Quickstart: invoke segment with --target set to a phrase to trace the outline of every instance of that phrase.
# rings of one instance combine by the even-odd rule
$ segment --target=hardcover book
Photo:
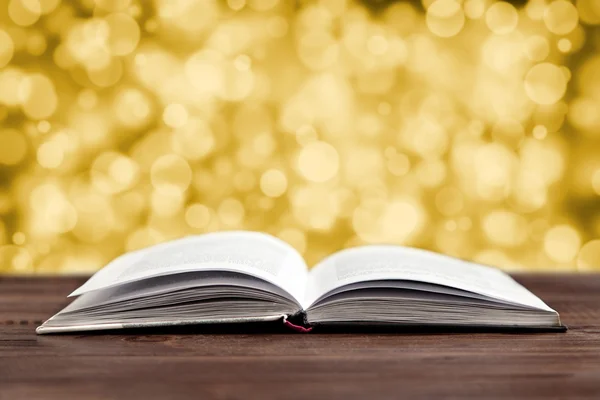
[[[347,249],[330,255],[310,270],[297,250],[281,240],[263,233],[238,231],[213,233],[176,240],[126,254],[109,263],[69,296],[78,297],[61,311],[37,328],[38,334],[181,325],[280,321],[293,329],[308,333],[314,326],[367,325],[514,328],[564,330],[557,312],[505,273],[497,269],[417,249],[390,245],[370,245]]]

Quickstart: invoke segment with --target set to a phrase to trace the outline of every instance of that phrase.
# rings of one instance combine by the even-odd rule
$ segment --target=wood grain
[[[482,398],[600,398],[600,275],[521,275],[516,278],[557,310],[570,329],[565,333],[463,333],[377,332],[366,334],[294,334],[270,325],[264,329],[253,327],[251,335],[237,328],[221,330],[191,329],[175,331],[146,331],[124,334],[35,336],[34,329],[39,323],[66,305],[66,295],[84,281],[80,278],[0,278],[0,399],[37,399],[70,398],[85,399],[139,398],[252,399],[288,398],[299,399],[341,398],[345,399],[463,397]]]

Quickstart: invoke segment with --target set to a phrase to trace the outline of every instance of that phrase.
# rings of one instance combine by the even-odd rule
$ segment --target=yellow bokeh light
[[[113,58],[112,59],[108,59],[107,63],[97,68],[96,67],[88,69],[87,73],[88,77],[92,83],[101,88],[109,87],[114,85],[122,78],[123,74],[123,68],[122,63],[119,59]]]
[[[548,56],[550,49],[548,39],[543,36],[539,35],[533,35],[528,38],[525,43],[525,51],[527,55],[530,60],[539,62],[544,60]]]
[[[204,205],[199,203],[189,205],[186,209],[185,214],[185,220],[191,227],[199,229],[205,228],[210,223],[211,215],[212,214],[210,209]]]
[[[540,140],[544,139],[547,136],[548,132],[546,127],[541,125],[538,125],[533,128],[532,133],[533,137]]]
[[[165,109],[163,115],[163,119],[165,123],[169,126],[176,128],[185,125],[188,119],[188,113],[186,108],[181,104],[169,104]]]
[[[232,198],[226,198],[218,207],[217,212],[220,219],[224,224],[231,227],[235,227],[239,225],[242,221],[244,217],[245,212],[244,208],[242,204],[239,200]]]
[[[485,0],[466,0],[463,6],[465,14],[468,18],[472,19],[476,19],[480,18],[485,14],[486,4]]]
[[[574,30],[578,23],[578,11],[571,1],[564,0],[555,0],[549,4],[544,13],[543,20],[548,30],[553,33],[559,35],[565,35]]]
[[[168,117],[173,119],[172,123],[180,127],[174,131],[172,138],[172,144],[174,151],[189,160],[197,161],[209,155],[214,148],[215,144],[215,139],[210,127],[206,122],[200,119],[196,118],[185,121],[184,125],[179,126],[183,119],[186,119],[186,113],[182,112],[179,116],[176,110],[175,115]]]
[[[308,180],[315,182],[324,182],[330,180],[337,174],[339,167],[339,156],[337,150],[331,145],[325,142],[318,141],[307,144],[300,152],[298,159],[298,169],[303,176]]]
[[[599,13],[596,0],[577,0],[575,4],[581,20],[587,24],[596,25],[600,24],[600,11]]]
[[[122,56],[126,55],[132,52],[136,47],[140,38],[140,31],[136,21],[128,15],[123,13],[109,14],[105,19],[108,25],[109,33],[107,40],[108,47],[113,55]]]
[[[493,4],[487,9],[485,20],[489,29],[496,34],[501,35],[507,34],[513,31],[517,26],[519,17],[516,9],[509,3],[501,1]]]
[[[597,195],[600,195],[600,168],[595,171],[594,172],[592,176],[592,182],[591,180],[592,187],[594,191]]]
[[[426,22],[430,31],[440,37],[450,37],[456,35],[463,27],[465,20],[464,12],[460,4],[454,0],[435,0],[427,9]]]
[[[42,74],[32,74],[24,79],[19,86],[19,95],[22,100],[23,113],[32,119],[44,119],[53,115],[57,108],[59,99],[53,83],[49,78]]]
[[[246,4],[246,0],[227,0],[227,4],[232,10],[237,11],[241,10]]]
[[[34,188],[31,193],[29,200],[29,204],[33,212],[31,216],[31,225],[30,229],[33,236],[40,235],[42,236],[56,234],[63,234],[69,232],[76,226],[78,218],[77,210],[69,200],[62,189],[58,185],[51,183],[44,183]]]
[[[185,204],[185,198],[182,191],[172,190],[166,191],[164,184],[160,189],[152,192],[150,196],[150,204],[151,216],[159,218],[170,218],[175,216],[182,212]]]
[[[577,266],[579,270],[586,271],[592,271],[598,268],[600,257],[600,240],[592,240],[584,244],[581,249],[577,258]]]
[[[15,106],[21,103],[22,99],[21,88],[22,83],[26,80],[26,75],[21,70],[9,67],[7,67],[0,71],[0,102],[8,106]]]
[[[262,192],[266,195],[270,197],[278,197],[284,194],[287,188],[287,179],[284,173],[277,169],[269,169],[262,174],[260,181],[260,185]]]
[[[114,110],[116,118],[119,122],[127,127],[134,128],[138,128],[142,127],[148,122],[151,116],[152,106],[151,102],[143,92],[134,88],[127,88],[119,93],[114,100]],[[82,100],[85,108],[93,108],[96,99],[92,93],[91,97],[87,96]]]
[[[64,159],[64,153],[61,144],[54,140],[50,140],[42,144],[37,150],[37,160],[40,165],[45,168],[50,169],[58,168],[62,163]]]
[[[523,244],[527,238],[527,222],[526,218],[515,213],[504,210],[494,210],[485,217],[482,222],[482,227],[485,233],[492,242],[505,247],[514,247]]]
[[[40,33],[35,33],[28,37],[26,44],[27,51],[32,55],[36,56],[40,56],[46,51],[47,47],[47,42],[45,37]]]
[[[0,269],[14,273],[92,272],[123,252],[191,234],[231,229],[257,229],[278,236],[300,251],[310,266],[338,248],[370,243],[408,244],[513,270],[537,267],[594,270],[600,232],[600,163],[597,156],[600,137],[600,59],[595,42],[600,19],[598,0],[527,0],[523,5],[493,0],[425,0],[420,2],[337,0],[292,2],[280,0],[72,0],[6,0],[0,7],[0,178],[0,251],[7,260]]]
[[[14,49],[14,44],[12,39],[10,35],[4,30],[0,29],[0,68],[1,68],[8,64],[13,57]]]
[[[15,234],[13,234],[12,240],[14,244],[19,245],[24,245],[26,242],[26,235],[22,232],[15,232]]]
[[[15,24],[22,26],[30,26],[37,22],[41,15],[42,11],[41,1],[37,0],[9,0],[8,5],[8,15]]]
[[[425,217],[423,211],[420,206],[410,199],[397,199],[381,207],[360,207],[355,210],[352,221],[354,227],[358,235],[367,242],[372,243],[398,243],[409,244],[412,238],[419,234],[425,222]]]
[[[188,163],[182,158],[176,155],[171,154],[169,155],[165,155],[159,158],[152,164],[151,173],[151,178],[153,186],[158,190],[164,192],[181,192],[187,190],[190,184],[192,177],[192,172]]]
[[[553,260],[560,263],[564,263],[571,262],[578,254],[581,244],[581,240],[577,231],[572,227],[568,225],[559,225],[550,229],[546,234],[544,238],[544,248],[548,256]]]
[[[553,104],[560,100],[566,92],[567,84],[567,79],[561,68],[551,63],[542,63],[534,66],[528,71],[525,77],[525,90],[530,99],[536,103],[541,104]]]
[[[563,38],[558,41],[557,46],[560,51],[564,53],[568,53],[572,48],[572,43],[569,39]]]
[[[31,272],[33,266],[32,262],[32,258],[28,251],[25,249],[16,245],[5,245],[0,247],[0,261],[3,265],[8,267],[9,269],[18,273],[26,273]]]
[[[109,194],[121,192],[131,187],[136,181],[138,177],[138,167],[133,160],[124,155],[114,152],[105,152],[95,159],[91,168],[90,175],[93,185],[100,191]]]

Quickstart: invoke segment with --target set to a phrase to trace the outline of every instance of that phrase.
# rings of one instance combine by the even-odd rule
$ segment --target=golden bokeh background
[[[245,229],[265,231],[284,239],[300,251],[311,265],[336,250],[361,244],[392,243],[416,246],[512,270],[600,270],[600,0],[532,0],[522,4],[481,0],[425,0],[421,3],[366,0],[3,0],[0,9],[0,273],[92,273],[121,253],[186,235],[222,230]]]

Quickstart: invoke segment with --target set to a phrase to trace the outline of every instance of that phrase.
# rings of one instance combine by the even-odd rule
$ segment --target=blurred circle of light
[[[10,35],[4,30],[0,29],[0,68],[1,68],[8,64],[13,57],[14,49],[14,44],[12,39]]]
[[[153,216],[156,216],[164,218],[172,217],[180,213],[184,207],[185,199],[184,195],[182,191],[172,190],[166,191],[163,186],[163,189],[152,191],[150,199],[150,204]]]
[[[185,74],[190,83],[205,96],[213,95],[220,95],[224,89],[225,83],[225,79],[224,72],[221,65],[221,57],[216,53],[212,51],[201,51],[190,56],[185,64]]]
[[[25,244],[26,240],[26,235],[22,232],[16,232],[13,236],[12,240],[14,244],[21,245]]]
[[[223,200],[219,206],[217,212],[220,219],[224,224],[233,227],[238,226],[242,222],[245,212],[244,208],[241,202],[234,198],[228,198]]]
[[[66,196],[62,189],[56,185],[51,183],[45,183],[32,190],[30,198],[30,205],[33,210],[32,221],[34,225],[32,230],[34,235],[43,234],[43,235],[54,234],[59,234],[69,232],[75,227],[78,217],[76,210]]]
[[[592,187],[594,191],[597,195],[600,195],[600,168],[599,168],[593,173],[592,178]]]
[[[583,245],[578,255],[577,260],[577,266],[579,270],[585,271],[590,270],[594,270],[598,265],[598,261],[600,258],[600,240],[596,239],[588,242]]]
[[[124,191],[133,185],[137,179],[138,173],[138,167],[131,159],[121,154],[114,152],[104,152],[98,157],[93,162],[90,173],[93,185],[100,191],[107,194],[112,194]]]
[[[544,238],[544,248],[549,257],[554,261],[564,263],[571,262],[577,255],[580,249],[581,241],[579,234],[574,228],[568,225],[559,225],[550,229],[546,234]]]
[[[152,165],[151,170],[151,180],[154,187],[159,191],[168,193],[173,192],[183,192],[189,187],[192,177],[192,172],[190,167],[186,160],[179,156],[173,154],[170,154],[159,157]]]
[[[37,0],[9,0],[8,5],[8,15],[15,24],[26,27],[32,25],[37,22],[40,17],[42,12],[41,1]]]
[[[466,16],[471,19],[476,19],[481,18],[484,14],[486,5],[484,0],[466,0],[463,7]]]
[[[246,4],[246,0],[227,0],[227,3],[230,8],[235,11],[238,11],[242,9]]]
[[[483,230],[491,241],[505,247],[515,247],[524,243],[527,238],[527,220],[522,216],[515,213],[504,210],[495,210],[488,214],[483,220]]]
[[[260,187],[264,194],[270,197],[278,197],[284,194],[287,188],[287,179],[284,173],[277,169],[269,169],[262,174],[260,181]]]
[[[15,106],[22,103],[23,97],[29,93],[22,93],[21,85],[25,81],[26,77],[25,73],[19,69],[8,67],[0,71],[0,100],[6,105],[11,106]]]
[[[211,217],[211,210],[203,204],[195,203],[190,205],[186,208],[185,215],[185,219],[188,225],[192,227],[197,229],[201,229],[205,228],[209,224]]]
[[[548,133],[547,128],[542,125],[538,125],[533,128],[532,133],[533,137],[540,140],[544,139],[547,135]]]
[[[188,116],[188,112],[184,105],[178,104],[169,104],[165,109],[163,115],[163,120],[167,125],[175,128],[183,126],[187,122]]]
[[[570,1],[564,0],[555,0],[548,5],[544,13],[544,17],[543,17],[545,25],[549,31],[557,35],[565,35],[574,30],[578,23],[578,12],[575,6]]]
[[[151,116],[152,104],[143,92],[134,88],[128,88],[118,93],[114,102],[114,111],[117,118],[124,126],[132,128],[141,128],[148,122]],[[92,102],[85,99],[84,103],[92,105]]]
[[[187,119],[184,125],[178,127],[174,132],[171,140],[173,148],[177,153],[189,160],[194,161],[200,160],[210,154],[213,150],[216,144],[213,132],[208,124],[204,121],[198,118]],[[176,125],[180,125],[176,116],[172,116]],[[180,118],[188,114],[181,114]]]
[[[427,26],[431,32],[440,37],[450,37],[456,35],[464,27],[465,18],[463,10],[460,4],[454,0],[436,0],[427,8],[426,15],[426,20]]]
[[[123,56],[131,53],[136,47],[140,39],[140,32],[139,27],[135,20],[127,14],[121,13],[109,14],[105,19],[108,25],[109,33],[107,40],[107,44],[112,54],[118,56]]]
[[[22,247],[15,245],[5,245],[0,247],[0,262],[4,265],[10,267],[11,271],[23,273],[24,272],[30,272],[33,266],[32,263],[32,258],[28,251]]]
[[[37,56],[41,56],[45,52],[47,48],[47,44],[46,39],[41,33],[36,33],[29,36],[27,39],[26,47],[27,45],[27,51],[32,55]]]
[[[53,115],[57,108],[59,99],[52,81],[44,75],[37,73],[29,76],[24,79],[19,86],[19,96],[22,100],[23,111],[30,119],[44,119]]]
[[[298,170],[307,180],[317,182],[324,182],[330,180],[337,174],[339,167],[339,156],[337,150],[331,145],[325,142],[317,141],[308,144],[302,148],[298,157]]]
[[[410,239],[416,235],[423,227],[425,220],[425,216],[422,209],[419,204],[412,199],[407,198],[394,200],[381,208],[374,209],[364,208],[357,208],[354,213],[352,221],[354,227],[358,235],[364,240],[371,243],[410,243]]]
[[[47,169],[51,169],[58,168],[62,163],[64,159],[64,153],[63,148],[60,142],[56,140],[50,140],[43,143],[37,150],[37,160],[39,164],[43,167]]]
[[[560,51],[564,53],[568,53],[572,49],[572,45],[571,41],[565,38],[563,38],[558,41],[557,46]]]
[[[157,13],[165,26],[178,30],[187,35],[197,35],[208,29],[213,23],[219,19],[219,5],[216,0],[188,1],[190,0],[156,0]]]
[[[123,68],[121,60],[114,58],[109,59],[107,64],[100,68],[92,68],[87,70],[88,78],[97,86],[103,88],[109,87],[114,85],[119,82],[123,75]]]
[[[532,67],[527,73],[525,77],[525,90],[530,99],[536,103],[541,104],[553,104],[562,98],[566,91],[567,85],[567,80],[562,70],[554,64],[550,63],[541,63]]]
[[[340,209],[339,205],[335,200],[333,195],[325,186],[316,184],[309,184],[297,187],[291,194],[292,211],[298,223],[308,230],[321,231],[326,231],[332,227],[337,220]]]
[[[593,0],[577,0],[576,3],[577,11],[578,9],[580,19],[584,22],[588,24],[596,25],[600,24],[600,13],[597,9],[597,3]]]
[[[37,125],[37,129],[42,133],[47,133],[51,131],[52,125],[46,120],[41,120]]]
[[[493,4],[489,7],[486,13],[486,23],[489,29],[496,34],[501,35],[507,34],[513,31],[517,26],[519,17],[517,12],[513,5],[504,1],[500,1]]]
[[[548,56],[550,49],[548,39],[543,36],[539,35],[533,35],[526,39],[525,46],[525,52],[530,60],[535,61],[543,61]]]

